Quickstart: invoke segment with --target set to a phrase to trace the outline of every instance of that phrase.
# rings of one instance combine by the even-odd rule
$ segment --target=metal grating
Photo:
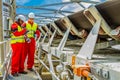
[[[9,76],[8,80],[39,80],[39,79],[35,72],[28,72],[28,74],[20,74],[20,76],[16,77],[14,77],[10,75]]]
[[[48,72],[43,72],[41,76],[42,80],[52,80],[52,77],[50,73]]]

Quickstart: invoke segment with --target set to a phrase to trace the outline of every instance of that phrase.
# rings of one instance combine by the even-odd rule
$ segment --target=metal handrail
[[[1,67],[0,68],[1,72],[3,68],[4,69],[5,68],[4,72],[3,71],[2,74],[4,73],[3,77],[3,80],[6,80],[9,73],[8,74],[9,70],[11,61],[11,55],[12,49],[10,49],[5,58],[3,62]],[[10,41],[10,39],[2,42],[0,42],[0,45],[4,44]],[[42,80],[40,76],[38,74],[36,70],[35,72],[37,75],[39,79],[40,80]],[[39,44],[39,42],[40,38],[37,38],[39,39],[35,42],[38,44]],[[38,47],[40,45],[36,46]]]
[[[3,75],[4,73],[3,77],[3,80],[6,80],[10,66],[11,58],[11,51],[13,50],[9,49],[9,51],[6,56],[2,64],[1,63],[2,67],[1,65],[0,69],[2,73]],[[11,40],[9,39],[10,40],[5,40],[7,41],[0,42],[0,45],[5,44]],[[5,69],[3,72],[4,67]]]
[[[36,50],[40,50],[38,49],[40,45],[39,42],[41,38],[41,34],[40,37],[37,39],[36,44]],[[35,72],[38,77],[39,80],[43,80],[42,79],[37,71],[33,65],[33,68]]]
[[[49,72],[50,70],[50,72],[57,80],[61,80],[55,75],[55,73],[48,68],[44,63],[45,62],[41,62],[43,61],[39,59],[39,55],[35,55],[35,57],[37,57],[40,63],[45,66],[45,67]],[[36,41],[36,45],[40,43],[40,38]],[[40,46],[37,46],[37,48],[38,48],[42,45],[38,45]],[[38,50],[39,50],[39,49],[35,49]],[[40,78],[39,77],[39,79],[40,79]]]
[[[37,56],[36,54],[35,57],[37,57],[39,61],[43,66],[44,64],[44,67],[54,76],[57,80],[61,80],[55,75],[55,73],[46,66],[43,61],[39,59],[39,55]],[[36,41],[37,43],[35,44],[39,44],[40,38]],[[41,47],[39,46],[41,45],[37,46],[37,48]],[[40,49],[35,49],[38,50]]]
[[[10,39],[0,42],[0,45],[5,43],[11,40]]]
[[[6,66],[6,67],[5,70],[6,68],[3,78],[3,80],[7,80],[6,79],[8,75],[8,72],[10,67],[11,59],[11,49],[6,60],[5,59],[5,64],[4,62],[3,67]],[[7,65],[7,63],[8,63],[8,64]]]
[[[60,80],[59,77],[55,74],[54,70],[53,71],[51,67],[49,68],[49,67],[46,66],[45,63],[39,58],[39,55],[40,53],[38,54],[38,56],[36,55],[37,58],[38,58],[39,61],[52,75],[56,80]],[[64,6],[63,6],[57,11],[57,14]],[[49,31],[46,32],[48,33],[48,38],[50,39]],[[48,43],[48,48],[50,48],[50,42]],[[51,51],[48,49],[48,54]],[[51,30],[52,26],[50,25],[50,28],[49,28]],[[40,45],[38,46],[39,49]],[[50,64],[53,64],[49,62]],[[54,16],[55,17],[56,15]],[[54,20],[53,21],[54,22]],[[64,15],[65,16],[65,15]],[[71,27],[70,27],[71,28]],[[37,44],[38,44],[38,43]],[[38,51],[39,52],[39,51]],[[49,55],[50,56],[50,55]],[[51,69],[50,68],[51,68]]]

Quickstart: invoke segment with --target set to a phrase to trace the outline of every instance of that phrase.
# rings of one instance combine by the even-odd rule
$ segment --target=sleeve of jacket
[[[20,26],[23,28],[26,28],[26,23],[24,23]]]
[[[15,37],[16,36],[20,36],[25,34],[27,30],[25,29],[24,29],[20,31],[18,31],[18,25],[14,24],[13,25],[12,23],[11,30]]]
[[[37,25],[37,29],[35,33],[36,35],[37,33],[37,38],[41,37],[40,36],[40,31]]]

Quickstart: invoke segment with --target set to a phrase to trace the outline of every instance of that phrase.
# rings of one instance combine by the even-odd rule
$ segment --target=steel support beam
[[[41,42],[42,43],[44,43],[47,36],[47,33],[46,33],[43,38]]]
[[[79,5],[85,9],[86,8],[83,4],[79,3]]]
[[[52,33],[50,29],[49,29],[47,25],[44,25],[44,27],[49,35],[52,35]]]
[[[95,1],[87,0],[71,0],[71,2],[79,2],[77,3],[82,2],[95,4],[100,3],[99,1]]]
[[[2,15],[3,11],[2,6],[3,6],[3,2],[2,1],[4,0],[0,0],[0,42],[3,42],[3,30],[4,32],[3,27],[3,13]],[[0,44],[0,64],[3,64],[4,62],[4,44]],[[3,67],[0,72],[1,74],[1,71],[3,76],[4,71]],[[0,75],[0,77],[1,77],[1,76]]]
[[[98,34],[101,24],[101,19],[97,21],[93,27],[86,40],[84,43],[84,44],[81,48],[78,54],[77,53],[77,57],[85,59],[91,59],[92,57],[92,56],[95,46],[98,36]]]
[[[51,46],[52,42],[57,31],[56,29],[49,40],[49,46]]]
[[[45,15],[37,15],[36,13],[36,17],[39,18],[46,18],[44,19],[49,18],[61,18],[57,16],[55,16],[57,17]],[[27,17],[29,15],[25,14],[21,14]],[[18,13],[17,15],[19,15]]]
[[[66,41],[67,41],[70,30],[71,30],[71,26],[69,26],[67,30],[62,39],[57,49],[63,51],[63,50],[65,46]]]
[[[88,17],[88,19],[94,26],[95,20],[103,19],[102,20],[101,27],[107,35],[108,35],[116,40],[120,40],[120,38],[110,34],[110,32],[113,30],[111,28],[102,16],[99,12],[96,7],[93,6],[84,11],[84,15],[85,15],[87,19]]]
[[[13,5],[12,3],[13,9],[13,13],[11,14],[13,14],[12,18],[14,21],[16,14],[16,0],[13,0]]]
[[[0,0],[0,42],[4,41],[3,40],[3,22],[2,9],[3,4],[2,0]],[[4,47],[2,43],[0,46],[0,51],[1,63],[5,62],[4,61]]]
[[[40,7],[36,7],[28,6],[17,6],[17,8],[19,8],[30,9],[43,10],[48,11],[52,11],[57,12],[59,10],[57,9],[52,9]],[[73,13],[75,12],[63,10],[60,10],[60,12],[69,13]]]
[[[47,34],[45,32],[41,27],[41,25],[39,28],[43,35]]]
[[[57,3],[49,4],[38,6],[35,7],[43,7],[54,6],[61,5],[65,5],[73,3],[74,2],[63,2],[61,3]]]
[[[49,25],[51,25],[56,29],[59,34],[63,36],[64,34],[63,33],[58,27],[55,23],[56,22],[53,22]]]
[[[84,38],[82,36],[82,32],[79,32],[77,29],[72,23],[69,19],[68,17],[64,17],[62,20],[62,23],[66,26],[64,27],[69,28],[70,25],[71,29],[70,31],[72,35],[76,35],[80,37],[80,38]],[[64,24],[64,22],[65,22],[65,23]]]

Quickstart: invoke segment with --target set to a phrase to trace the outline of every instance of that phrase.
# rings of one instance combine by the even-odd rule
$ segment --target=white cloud
[[[72,3],[72,4],[65,5],[61,10],[64,10],[73,12],[77,12],[83,10],[83,9],[80,5],[76,3]],[[72,14],[70,13],[64,13],[64,15],[67,15],[65,16]],[[57,16],[61,17],[65,17],[62,15],[57,15]]]
[[[84,8],[80,7],[80,5],[76,3],[72,3],[72,4],[67,5],[62,8],[62,10],[67,10],[75,12],[79,11],[83,9]]]
[[[86,8],[88,8],[91,4],[92,3],[88,3],[82,2],[80,3]],[[75,6],[74,10],[75,9],[74,11],[76,11],[80,10],[80,7],[78,5],[75,4],[73,5],[72,6],[76,5]],[[101,2],[101,0],[91,0],[89,1]],[[68,2],[72,0],[70,0],[62,0],[62,2]],[[65,8],[70,9],[71,7],[70,6],[66,6]],[[73,8],[72,7],[72,9],[73,9]]]
[[[62,2],[69,2],[71,0],[62,0]]]
[[[101,0],[90,0],[92,1],[96,1],[101,2]]]
[[[87,3],[81,2],[82,5],[86,8],[88,8],[91,4],[92,3]]]
[[[17,4],[22,5],[29,2],[31,0],[16,0]]]

